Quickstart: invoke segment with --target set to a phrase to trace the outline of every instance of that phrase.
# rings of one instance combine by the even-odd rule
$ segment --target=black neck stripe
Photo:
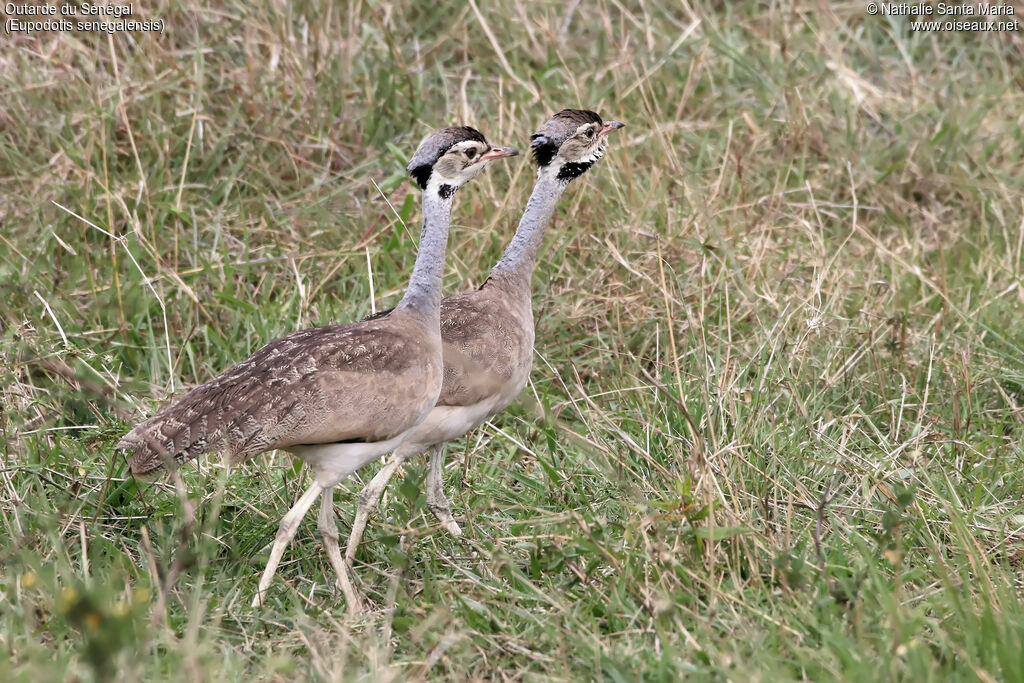
[[[587,161],[585,162],[571,162],[565,164],[560,168],[556,178],[558,180],[570,181],[586,173],[595,161]]]

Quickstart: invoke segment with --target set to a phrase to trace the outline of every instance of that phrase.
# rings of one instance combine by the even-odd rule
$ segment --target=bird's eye
[[[594,130],[591,128],[589,128],[585,130],[584,135],[587,139],[592,139],[594,136]]]
[[[466,155],[468,159],[472,160],[476,156],[477,150],[472,148],[465,150],[465,155]]]

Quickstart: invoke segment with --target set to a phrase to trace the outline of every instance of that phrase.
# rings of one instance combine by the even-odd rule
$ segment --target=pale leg
[[[329,560],[337,575],[337,585],[345,597],[348,614],[355,615],[364,609],[363,601],[351,582],[347,567],[341,556],[338,540],[338,533],[333,505],[333,488],[323,489],[320,512],[318,519],[318,530],[321,536]]]
[[[404,452],[400,449],[393,453],[391,458],[362,490],[359,494],[355,517],[347,544],[345,559],[350,567],[355,555],[368,522],[369,516],[377,506],[387,485],[401,465],[416,452]]]
[[[427,507],[447,531],[454,536],[462,536],[462,530],[454,519],[451,510],[450,504],[443,491],[443,444],[438,444],[431,447],[430,452],[430,466],[427,477]]]
[[[252,602],[252,607],[258,607],[262,605],[264,595],[271,582],[286,547],[294,537],[302,519],[320,495],[322,488],[319,483],[314,482],[282,519],[272,548],[269,560],[258,586],[258,591]]]

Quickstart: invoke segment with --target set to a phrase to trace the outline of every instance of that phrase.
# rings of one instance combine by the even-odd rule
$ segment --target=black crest
[[[426,189],[432,170],[432,165],[424,164],[411,169],[409,170],[410,174],[421,189]]]
[[[538,133],[534,133],[531,137],[531,145],[533,156],[540,167],[548,166],[558,151],[558,146],[548,138]]]

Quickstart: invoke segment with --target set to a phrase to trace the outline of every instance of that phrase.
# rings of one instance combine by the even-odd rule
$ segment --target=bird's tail
[[[133,475],[140,476],[150,474],[163,468],[172,469],[204,453],[220,449],[225,441],[225,431],[219,419],[204,409],[204,387],[199,387],[137,426],[117,442],[115,448],[128,451],[129,466]]]

